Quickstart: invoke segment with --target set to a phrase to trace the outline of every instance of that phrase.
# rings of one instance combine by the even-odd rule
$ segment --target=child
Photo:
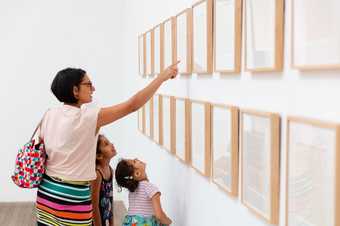
[[[91,186],[92,197],[93,211],[93,226],[113,226],[113,190],[112,177],[113,171],[110,165],[110,160],[116,155],[116,151],[114,145],[103,135],[99,135],[97,143],[96,160],[96,172],[97,176],[96,180],[92,181]]]
[[[123,222],[123,226],[149,226],[170,225],[172,222],[163,211],[161,207],[160,200],[160,196],[161,194],[156,186],[155,186],[148,181],[147,176],[145,172],[145,163],[137,159],[122,159],[117,165],[115,173],[116,183],[121,187],[127,188],[129,191],[129,203],[128,214],[125,218]]]

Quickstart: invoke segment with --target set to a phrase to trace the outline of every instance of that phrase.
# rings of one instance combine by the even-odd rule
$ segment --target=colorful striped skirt
[[[85,226],[92,225],[92,210],[91,194],[89,185],[76,185],[62,182],[55,180],[45,174],[37,192],[36,210],[37,218],[37,225],[69,226],[80,225]]]

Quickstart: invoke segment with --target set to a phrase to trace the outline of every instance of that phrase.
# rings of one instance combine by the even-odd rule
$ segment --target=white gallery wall
[[[285,224],[285,174],[286,154],[286,119],[288,115],[301,116],[334,122],[340,122],[340,106],[337,101],[340,94],[340,70],[334,70],[301,73],[290,68],[291,54],[291,0],[287,0],[285,8],[284,71],[279,73],[262,73],[252,74],[244,71],[244,47],[242,57],[242,74],[222,76],[215,74],[211,76],[201,76],[193,75],[186,78],[180,77],[168,82],[158,92],[170,95],[233,105],[243,108],[279,113],[282,118],[281,130],[280,179],[280,226]],[[147,162],[147,170],[150,181],[158,185],[162,193],[162,204],[165,210],[174,221],[174,226],[220,225],[265,226],[268,225],[253,214],[241,204],[240,200],[231,198],[210,181],[179,161],[175,157],[143,135],[137,132],[137,113],[124,121],[125,140],[121,154],[128,156],[141,158]],[[126,97],[136,90],[147,84],[151,79],[141,78],[138,74],[138,35],[148,30],[196,2],[192,0],[125,0],[124,21],[125,21],[124,46],[125,55],[124,62],[124,75],[126,80],[124,89]]]
[[[36,190],[29,190],[17,188],[9,178],[14,168],[15,157],[18,148],[28,141],[35,127],[47,108],[58,104],[57,100],[50,91],[50,85],[57,71],[67,67],[81,67],[88,72],[96,88],[95,97],[95,104],[100,106],[117,103],[122,100],[122,57],[122,6],[121,1],[115,1],[105,0],[98,2],[87,0],[67,1],[69,0],[53,1],[39,0],[35,1],[1,0],[0,5],[0,79],[1,83],[0,96],[1,100],[0,123],[1,156],[0,161],[0,202],[7,201],[16,201],[35,200]],[[114,129],[111,133],[115,137],[115,131],[119,131],[119,122],[106,130]]]
[[[68,66],[81,67],[88,71],[96,87],[95,104],[101,106],[123,101],[152,80],[138,76],[138,35],[195,3],[195,0],[148,0],[98,1],[82,0],[36,1],[0,0],[0,53],[1,83],[0,96],[2,102],[0,116],[1,157],[0,162],[0,201],[34,201],[36,190],[26,190],[17,188],[9,179],[14,166],[15,155],[18,147],[26,142],[46,108],[58,104],[50,91],[50,84],[57,71]],[[337,100],[340,95],[340,71],[326,71],[302,73],[290,68],[291,24],[291,0],[286,0],[285,18],[284,69],[282,73],[253,74],[244,72],[235,75],[225,76],[220,75],[179,77],[163,85],[158,93],[233,105],[240,107],[279,113],[282,117],[280,201],[280,226],[284,226],[285,177],[286,118],[289,114],[331,121],[340,122],[340,106]],[[150,181],[159,186],[162,193],[162,205],[176,226],[222,225],[263,226],[267,225],[242,205],[239,199],[232,199],[210,181],[200,175],[137,131],[137,114],[134,114],[104,129],[105,134],[116,144],[120,156],[137,157],[147,162],[147,171]],[[122,199],[127,203],[127,192],[119,193],[115,192],[115,199]]]

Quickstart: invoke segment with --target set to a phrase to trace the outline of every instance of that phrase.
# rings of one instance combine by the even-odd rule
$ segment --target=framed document
[[[265,0],[245,0],[245,6],[246,36],[246,50],[245,63],[247,71],[258,72],[282,71],[283,67],[283,45],[284,5],[284,0],[273,0],[269,1]]]
[[[155,94],[152,99],[152,120],[153,124],[152,129],[153,127],[152,134],[152,138],[157,144],[162,145],[160,138],[161,137],[160,132],[161,119],[160,114],[161,114],[160,109],[161,98],[160,95],[156,94]]]
[[[238,137],[239,111],[236,107],[214,104],[213,103],[211,110],[211,130],[212,174],[212,179],[214,183],[218,185],[221,189],[225,191],[232,196],[237,196],[238,192],[238,166],[239,168],[238,159]]]
[[[173,143],[172,138],[173,140],[173,131],[172,133],[173,127],[173,121],[174,123],[173,117],[174,113],[173,112],[173,101],[174,103],[173,97],[165,95],[162,95],[162,132],[163,136],[162,143],[164,148],[170,152],[172,152],[173,148],[172,147]]]
[[[172,17],[164,22],[163,23],[163,37],[164,41],[163,42],[164,46],[163,50],[164,64],[162,69],[166,69],[169,66],[173,64],[174,60],[174,50],[175,52],[174,43],[175,43],[174,28],[175,19]]]
[[[189,152],[189,144],[188,140],[189,136],[189,100],[185,98],[177,98],[176,96],[175,100],[174,109],[175,114],[174,115],[174,125],[175,123],[174,130],[174,151],[173,151],[176,155],[176,157],[185,163],[189,163],[190,159]]]
[[[278,224],[279,206],[279,154],[280,144],[279,140],[280,136],[280,119],[278,115],[273,113],[266,113],[255,111],[250,111],[242,110],[240,116],[241,122],[240,131],[241,137],[240,141],[241,149],[241,199],[242,203],[258,216],[263,219],[268,223],[273,224]]]
[[[213,0],[204,0],[197,3],[192,7],[193,21],[193,72],[199,74],[212,74],[213,70]]]
[[[161,72],[161,45],[162,41],[161,30],[161,25],[157,25],[153,30],[154,49],[153,53],[154,55],[154,74],[157,75]]]
[[[286,226],[297,226],[301,225],[316,226],[336,226],[340,225],[340,164],[339,134],[340,125],[302,118],[296,117],[288,117],[287,128],[287,147],[286,200]]]
[[[241,62],[242,28],[242,0],[214,0],[214,14],[215,20],[214,27],[214,53],[215,59],[214,64],[214,68],[216,72],[225,73],[240,73],[241,69]]]
[[[151,110],[152,108],[150,100],[144,105],[145,119],[145,135],[149,137],[151,137]]]
[[[211,107],[209,103],[198,101],[191,100],[189,103],[190,116],[189,118],[190,128],[190,132],[191,136],[190,141],[191,154],[190,152],[191,160],[191,165],[197,172],[206,177],[210,177],[211,173],[211,125],[210,127],[211,119]]]
[[[175,44],[176,47],[175,56],[176,61],[180,59],[180,62],[178,66],[179,72],[179,74],[186,75],[188,75],[192,73],[192,9],[190,8],[191,9],[187,9],[180,13],[176,16],[175,31],[176,35]]]
[[[144,43],[145,45],[144,38],[144,34],[143,34],[138,37],[138,45],[139,61],[139,74],[142,76],[146,75],[145,74],[145,50],[144,45],[145,47]]]
[[[340,69],[340,13],[339,15],[340,2],[336,0],[325,0],[321,1],[317,0],[292,0],[292,66],[297,69],[304,70],[336,69]]]
[[[142,133],[144,133],[144,127],[145,123],[144,114],[144,107],[141,107],[138,111],[137,113],[138,117],[137,115],[138,119],[138,130]]]

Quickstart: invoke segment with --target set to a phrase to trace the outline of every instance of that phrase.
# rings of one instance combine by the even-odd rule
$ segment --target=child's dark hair
[[[127,162],[129,161],[122,159],[117,165],[115,172],[115,176],[118,186],[126,188],[131,192],[133,192],[137,189],[139,182],[133,178],[134,170],[133,166],[132,165]]]
[[[100,154],[101,153],[100,146],[101,138],[105,136],[101,134],[99,134],[98,137],[96,148],[96,155]],[[98,161],[96,157],[96,164],[98,164]]]

